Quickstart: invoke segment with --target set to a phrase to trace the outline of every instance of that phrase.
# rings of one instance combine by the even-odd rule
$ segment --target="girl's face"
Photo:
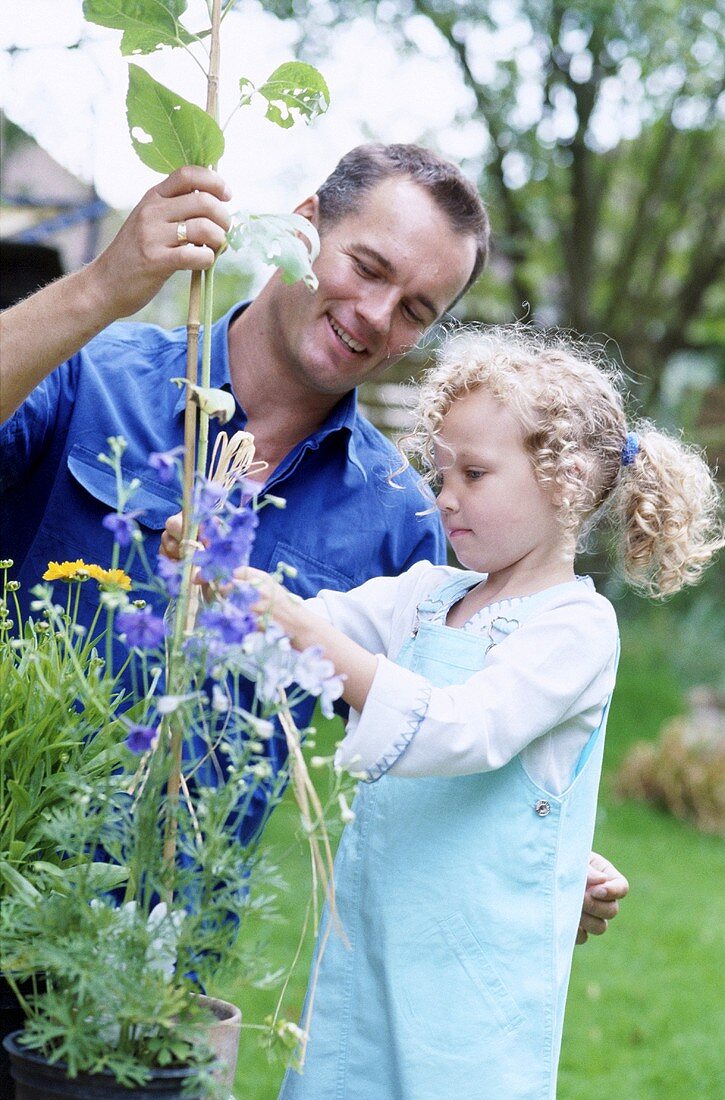
[[[554,583],[572,576],[573,554],[566,551],[566,540],[547,492],[537,481],[530,457],[524,448],[522,430],[517,420],[501,401],[482,389],[477,389],[454,401],[444,418],[436,444],[435,455],[441,486],[437,501],[447,535],[459,561],[468,569],[502,576],[528,588],[541,584]]]

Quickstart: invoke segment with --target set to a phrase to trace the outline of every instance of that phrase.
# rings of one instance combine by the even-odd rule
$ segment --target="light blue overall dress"
[[[581,755],[574,778],[566,792],[556,797],[532,781],[517,756],[500,770],[461,777],[397,778],[387,773],[374,783],[361,783],[354,804],[355,820],[345,829],[336,861],[337,905],[349,948],[332,929],[321,963],[306,1060],[302,1074],[288,1070],[279,1100],[547,1100],[554,1097],[565,1000],[592,839],[607,709],[604,705],[600,723]],[[467,575],[449,581],[419,606],[417,621],[397,660],[440,687],[460,683],[482,668],[489,643],[486,637],[426,621],[442,602],[451,607],[479,577]],[[521,600],[521,619],[534,614],[547,593]]]

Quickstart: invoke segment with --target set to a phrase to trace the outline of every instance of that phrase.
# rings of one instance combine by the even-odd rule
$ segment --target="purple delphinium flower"
[[[216,637],[210,639],[210,651],[214,660],[218,659],[221,655],[219,646],[214,644],[216,640],[224,645],[240,645],[249,634],[256,631],[258,623],[257,617],[251,610],[258,597],[258,591],[250,585],[243,584],[235,586],[226,598],[216,607],[200,612],[199,623]]]
[[[324,716],[328,719],[332,719],[334,716],[333,702],[341,697],[343,693],[345,676],[341,675],[336,675],[330,677],[323,681],[319,697],[321,710]]]
[[[125,548],[129,546],[138,528],[135,518],[141,514],[140,509],[130,512],[121,514],[117,513],[110,513],[103,518],[102,525],[112,532],[114,539],[120,547]]]
[[[294,671],[294,678],[301,688],[314,696],[319,697],[322,711],[326,718],[332,718],[334,713],[332,703],[342,695],[344,684],[344,678],[336,675],[334,666],[330,660],[324,657],[322,647],[311,646],[299,654]]]
[[[156,742],[159,728],[134,724],[130,726],[126,740],[126,744],[129,750],[134,754],[139,755],[153,748]]]
[[[293,683],[296,654],[292,649],[289,640],[276,625],[271,625],[263,632],[257,632],[248,636],[244,644],[244,656],[237,667],[241,673],[256,682],[258,698],[265,704],[278,702],[279,692]]]
[[[148,607],[142,610],[121,612],[116,619],[116,627],[119,633],[125,635],[127,645],[141,649],[154,649],[162,643],[166,633],[165,621],[153,613],[152,609]]]
[[[257,514],[247,507],[237,510],[230,511],[226,518],[215,517],[205,525],[203,534],[206,542],[205,548],[197,551],[194,556],[194,562],[199,568],[199,576],[204,581],[222,583],[231,580],[235,569],[248,563],[258,521]]]
[[[152,452],[148,457],[148,464],[158,475],[160,481],[165,484],[170,484],[175,478],[179,464],[178,459],[183,456],[184,450],[184,446],[178,446],[166,452]]]
[[[157,575],[161,581],[167,595],[171,599],[176,599],[180,594],[183,570],[183,562],[171,560],[163,555],[159,555],[156,567],[156,571]]]
[[[227,501],[228,491],[220,484],[200,475],[197,479],[194,494],[194,517],[197,522],[202,523],[209,520],[221,507]]]

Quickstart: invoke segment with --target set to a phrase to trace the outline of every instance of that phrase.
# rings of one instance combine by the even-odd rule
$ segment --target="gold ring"
[[[177,223],[176,231],[177,242],[181,244],[188,243],[187,229],[185,220]]]

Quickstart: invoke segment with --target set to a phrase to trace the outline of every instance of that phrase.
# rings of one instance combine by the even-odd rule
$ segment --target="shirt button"
[[[538,800],[534,806],[535,812],[541,817],[547,816],[550,812],[551,807],[549,802],[545,800]]]

